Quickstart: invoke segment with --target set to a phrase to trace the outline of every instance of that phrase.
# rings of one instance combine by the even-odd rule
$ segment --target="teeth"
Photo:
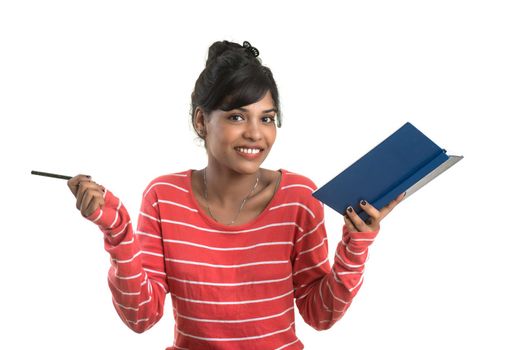
[[[236,149],[243,153],[251,154],[255,154],[260,152],[260,149],[255,149],[243,148],[240,147]]]

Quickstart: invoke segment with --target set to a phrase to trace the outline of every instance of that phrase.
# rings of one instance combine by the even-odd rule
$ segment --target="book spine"
[[[416,183],[424,177],[450,158],[445,152],[447,151],[443,149],[443,150],[421,167],[412,174],[388,191],[375,200],[371,201],[371,204],[376,208],[380,210],[388,204],[393,200],[399,195],[407,190]],[[359,214],[363,220],[366,220],[369,216],[363,211],[359,213]]]

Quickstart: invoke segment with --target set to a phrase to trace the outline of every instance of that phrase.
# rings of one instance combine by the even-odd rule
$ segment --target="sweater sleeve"
[[[296,237],[292,258],[293,268],[293,280],[296,302],[299,311],[305,322],[317,330],[325,330],[330,328],[344,315],[358,291],[363,281],[364,266],[368,253],[368,246],[372,243],[378,232],[349,232],[344,224],[342,231],[343,235],[336,249],[333,267],[330,265],[328,253],[328,244],[324,221],[324,209],[322,204],[312,196],[307,202],[307,206],[310,212],[299,220],[302,230]]]
[[[111,256],[111,264],[108,274],[108,282],[112,295],[113,304],[118,314],[127,326],[137,333],[141,333],[150,328],[162,317],[165,297],[168,291],[163,256],[160,219],[157,207],[153,206],[155,200],[153,191],[144,192],[136,231],[134,231],[128,212],[120,200],[105,188],[104,194],[105,202],[103,209],[98,209],[92,214],[87,219],[97,224],[104,235],[104,248]]]

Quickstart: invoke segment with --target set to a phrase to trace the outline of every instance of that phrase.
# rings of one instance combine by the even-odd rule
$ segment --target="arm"
[[[349,232],[346,226],[343,226],[343,238],[338,244],[335,255],[334,264],[332,269],[328,257],[328,244],[324,222],[323,208],[320,202],[313,199],[309,205],[315,214],[315,219],[306,220],[305,231],[296,238],[294,248],[293,275],[296,303],[299,311],[306,323],[318,330],[326,330],[333,326],[345,313],[359,290],[363,280],[364,265],[368,254],[368,247],[373,241],[378,232]]]
[[[108,282],[113,298],[113,303],[119,315],[129,328],[138,333],[143,332],[153,326],[162,317],[165,298],[168,288],[164,264],[160,220],[157,208],[152,205],[155,200],[153,191],[145,192],[142,201],[140,213],[136,232],[133,229],[129,214],[121,201],[106,189],[104,193],[105,206],[95,210],[87,219],[97,224],[104,235],[104,246],[111,258],[111,264],[108,275]]]
[[[362,285],[364,268],[368,253],[368,248],[379,232],[380,222],[403,198],[403,193],[380,211],[370,204],[363,201],[360,206],[371,216],[366,223],[351,209],[344,218],[343,236],[336,249],[333,268],[331,268],[328,258],[328,249],[322,204],[313,198],[309,200],[308,205],[314,215],[305,216],[301,221],[301,227],[308,228],[296,237],[294,249],[293,274],[296,303],[300,313],[306,322],[318,331],[328,329],[344,315]]]

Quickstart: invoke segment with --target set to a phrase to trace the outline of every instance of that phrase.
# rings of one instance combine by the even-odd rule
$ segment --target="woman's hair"
[[[251,50],[236,43],[227,41],[217,41],[210,46],[205,68],[197,79],[191,98],[192,102],[191,111],[193,128],[195,128],[196,107],[201,107],[206,114],[217,109],[228,111],[257,102],[264,97],[267,91],[270,91],[277,113],[277,126],[281,127],[281,116],[278,90],[271,71],[268,67],[263,66]]]

